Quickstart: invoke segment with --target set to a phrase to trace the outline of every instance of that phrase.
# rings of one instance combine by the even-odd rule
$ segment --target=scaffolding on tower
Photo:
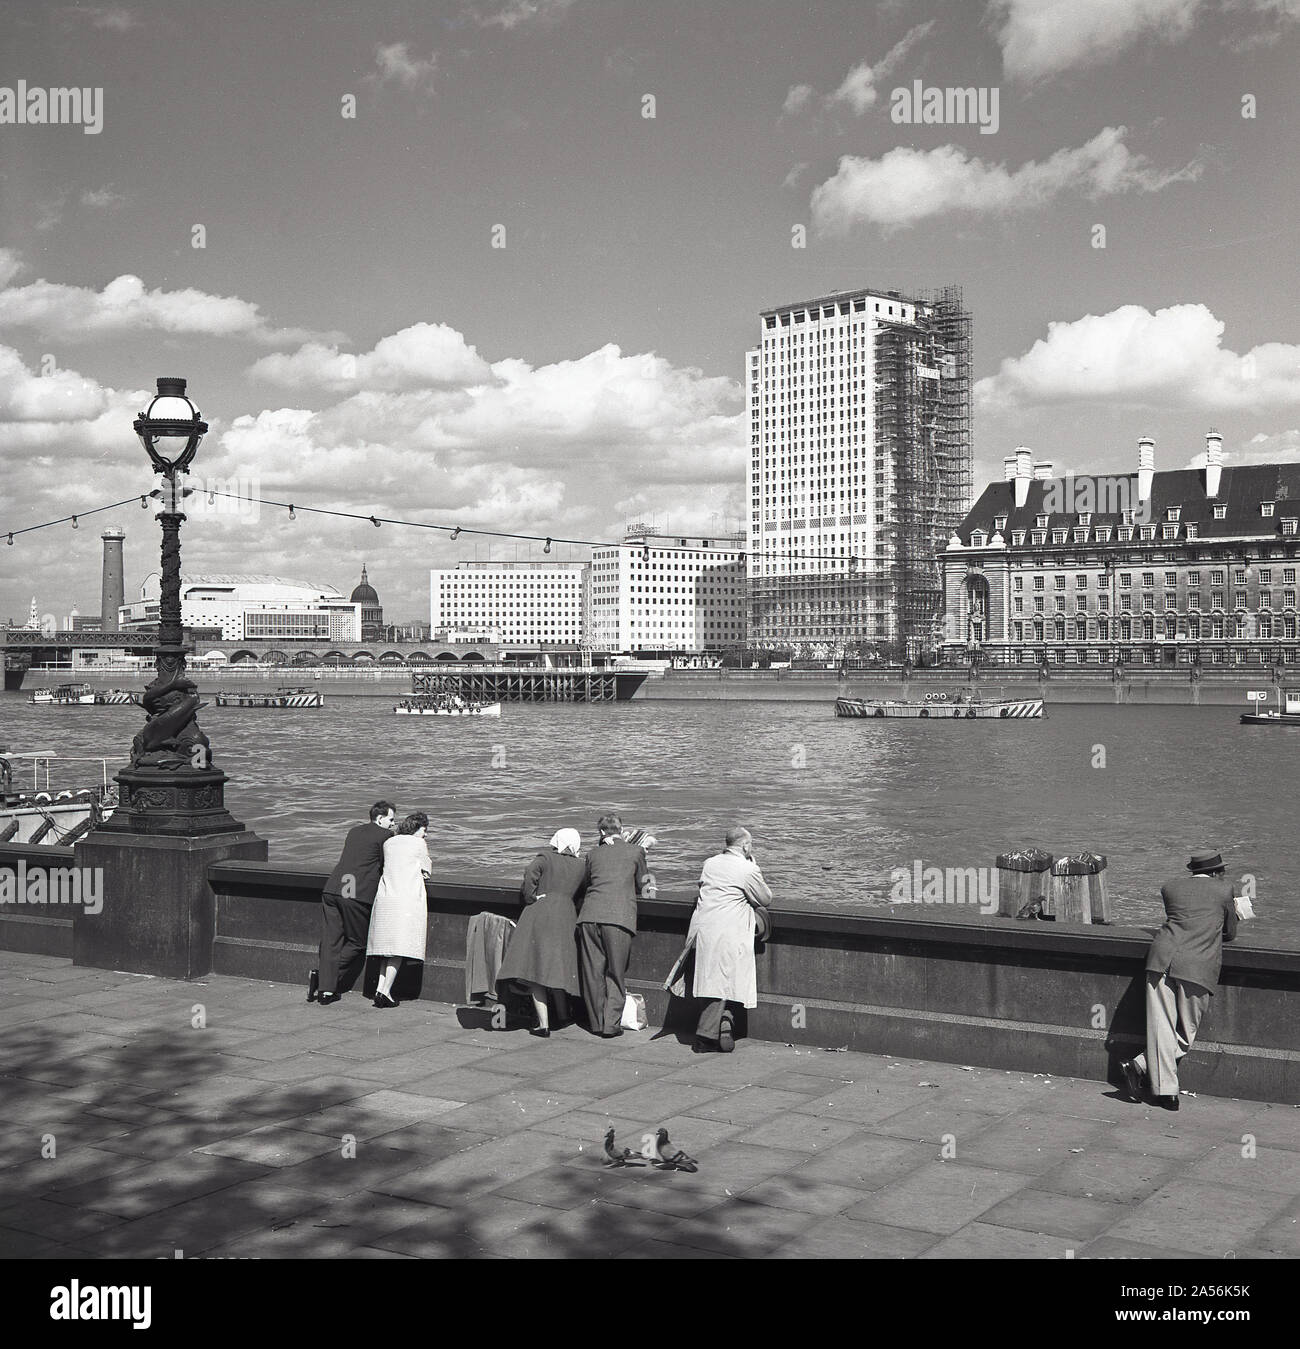
[[[883,327],[877,335],[875,420],[877,463],[891,470],[896,492],[881,522],[897,608],[900,639],[913,657],[938,645],[944,603],[938,554],[970,506],[972,471],[971,455],[970,314],[964,309],[960,287],[951,286],[920,296],[932,313],[914,323],[898,323]]]

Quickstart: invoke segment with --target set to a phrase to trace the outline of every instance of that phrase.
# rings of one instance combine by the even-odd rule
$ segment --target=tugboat
[[[1241,724],[1256,725],[1287,725],[1300,726],[1300,689],[1289,689],[1285,691],[1278,689],[1278,707],[1274,709],[1260,710],[1241,714],[1240,719]]]
[[[117,788],[108,781],[108,759],[38,753],[14,753],[0,746],[0,843],[69,845],[111,816],[117,805]],[[76,764],[95,763],[100,764],[101,782],[77,789],[51,790],[51,765]],[[32,788],[14,787],[13,776],[16,761],[25,761],[23,768],[30,766],[32,773]]]
[[[835,717],[875,718],[971,719],[1043,718],[1045,702],[1040,698],[1012,699],[982,699],[962,690],[950,697],[947,693],[926,693],[924,700],[878,700],[842,698],[835,700]]]
[[[34,690],[30,700],[31,704],[62,705],[93,705],[96,701],[96,695],[90,685],[83,683],[59,685],[53,689],[43,688]]]
[[[6,652],[4,658],[4,690],[9,691],[16,691],[20,689],[25,675],[30,666],[31,661],[29,656],[24,653]]]
[[[400,715],[443,716],[499,717],[501,713],[501,702],[469,704],[454,694],[422,695],[404,699],[393,707],[394,713]]]
[[[323,707],[323,694],[318,690],[281,687],[274,693],[260,693],[241,691],[233,693],[222,691],[216,693],[214,699],[217,707],[266,708],[285,708],[298,709]]]

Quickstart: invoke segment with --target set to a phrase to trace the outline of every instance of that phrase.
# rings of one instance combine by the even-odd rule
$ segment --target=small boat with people
[[[434,695],[419,695],[404,699],[394,706],[394,713],[398,715],[474,717],[501,717],[501,702],[475,703],[463,699],[457,694],[447,693]]]
[[[1277,692],[1278,706],[1274,709],[1267,709],[1258,706],[1263,700],[1263,694],[1253,700],[1257,705],[1257,710],[1241,714],[1240,719],[1241,724],[1254,725],[1283,725],[1300,726],[1300,688],[1283,690],[1279,688]]]
[[[38,844],[68,846],[112,816],[118,804],[118,788],[108,780],[108,757],[68,756],[49,752],[17,753],[0,746],[0,843]],[[99,764],[98,782],[84,783],[84,769],[74,769],[70,775],[59,771],[67,765]],[[31,773],[30,789],[25,779],[29,769]],[[75,782],[76,775],[83,775],[82,782]],[[15,781],[16,772],[23,780]]]
[[[217,707],[264,708],[281,708],[298,709],[323,707],[323,694],[318,690],[299,687],[295,688],[282,687],[271,693],[241,691],[233,692],[219,691],[213,696]]]
[[[96,701],[95,692],[89,684],[81,683],[68,683],[51,688],[40,688],[33,690],[30,700],[33,705],[54,705],[59,706],[82,705],[93,705]]]
[[[839,698],[835,701],[835,717],[854,718],[973,719],[1043,718],[1045,701],[1041,698],[982,698],[963,688],[953,695],[943,692],[926,693],[923,699],[908,700]]]

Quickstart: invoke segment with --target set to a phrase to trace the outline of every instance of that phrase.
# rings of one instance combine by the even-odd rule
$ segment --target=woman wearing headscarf
[[[397,826],[395,834],[383,844],[383,869],[372,911],[367,946],[367,955],[381,957],[385,960],[373,1004],[377,1008],[391,1008],[398,1005],[391,995],[394,982],[404,960],[425,961],[428,911],[424,879],[433,870],[426,840],[428,818],[422,811],[407,815]]]
[[[538,1023],[529,1033],[544,1038],[550,1036],[548,994],[553,992],[559,1019],[566,1024],[570,1019],[568,997],[580,993],[575,932],[577,913],[575,900],[585,880],[585,865],[580,859],[581,839],[577,829],[561,829],[551,838],[548,849],[538,854],[527,868],[521,887],[521,897],[525,906],[505,953],[497,981],[512,980],[523,986],[532,998]]]

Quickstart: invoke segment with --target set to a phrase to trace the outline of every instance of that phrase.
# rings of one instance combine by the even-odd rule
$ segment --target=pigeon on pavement
[[[656,1135],[656,1152],[660,1169],[679,1170],[692,1173],[698,1171],[698,1162],[680,1149],[669,1151],[672,1146],[666,1128],[660,1126]]]
[[[615,1148],[615,1128],[611,1125],[607,1130],[604,1137],[605,1165],[611,1167],[635,1166],[644,1164],[637,1154],[626,1148],[619,1150]]]

